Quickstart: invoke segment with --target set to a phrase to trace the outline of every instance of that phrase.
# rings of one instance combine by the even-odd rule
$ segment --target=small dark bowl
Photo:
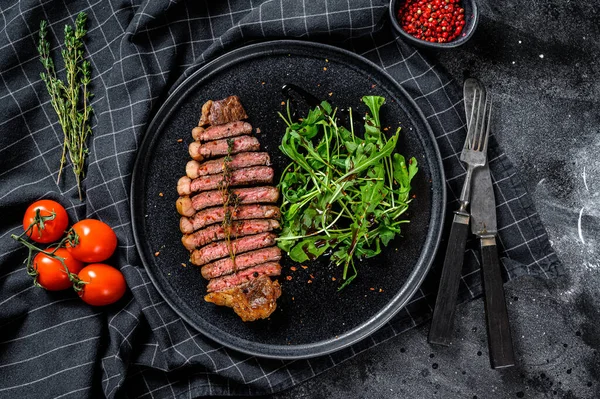
[[[475,31],[479,18],[479,12],[475,0],[461,0],[461,5],[465,10],[465,24],[462,33],[452,41],[444,43],[434,43],[419,39],[404,31],[400,25],[397,15],[400,8],[405,2],[405,0],[391,0],[389,8],[389,12],[392,26],[406,41],[419,47],[435,49],[444,49],[457,47],[465,43],[471,38]]]

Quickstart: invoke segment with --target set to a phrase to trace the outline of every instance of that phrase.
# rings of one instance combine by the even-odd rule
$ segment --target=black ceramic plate
[[[273,358],[306,358],[333,352],[366,337],[380,327],[405,305],[418,288],[430,266],[439,242],[445,202],[445,184],[440,155],[432,132],[421,112],[403,89],[381,69],[360,56],[331,46],[299,41],[277,41],[251,45],[231,52],[200,68],[174,90],[152,121],[140,149],[132,179],[131,203],[134,234],[138,251],[150,278],[167,303],[186,321],[209,338],[229,347],[246,353]],[[192,128],[198,123],[201,105],[208,99],[218,99],[235,94],[240,97],[254,127],[260,129],[258,136],[262,146],[271,156],[278,179],[287,161],[277,148],[286,127],[277,114],[285,100],[280,88],[286,83],[293,83],[341,108],[353,107],[356,116],[366,111],[359,98],[368,94],[383,95],[387,100],[381,115],[383,124],[390,126],[390,134],[398,125],[403,128],[398,148],[401,153],[418,158],[420,170],[413,181],[415,198],[407,215],[411,221],[404,229],[403,236],[394,242],[379,257],[359,262],[359,277],[341,292],[337,292],[342,270],[323,261],[309,263],[292,272],[290,259],[282,259],[283,273],[280,278],[283,294],[273,315],[267,320],[245,323],[229,308],[218,307],[203,300],[207,285],[196,267],[188,263],[188,254],[180,242],[179,217],[175,208],[177,180],[185,173]]]

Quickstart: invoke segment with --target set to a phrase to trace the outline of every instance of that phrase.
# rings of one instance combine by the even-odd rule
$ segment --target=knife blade
[[[473,184],[471,196],[471,232],[479,238],[481,250],[485,308],[489,352],[491,367],[495,369],[509,367],[515,365],[511,333],[506,305],[502,278],[496,243],[497,227],[496,204],[488,161],[485,166],[475,170],[473,178]],[[478,80],[471,78],[466,80],[464,85],[465,109],[468,123],[471,115],[471,106],[472,102],[467,99],[472,98],[474,89],[485,90],[482,84]]]

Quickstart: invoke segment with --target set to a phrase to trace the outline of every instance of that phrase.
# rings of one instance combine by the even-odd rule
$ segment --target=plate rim
[[[317,42],[299,40],[283,39],[262,41],[242,46],[227,52],[208,62],[190,67],[191,73],[186,77],[175,82],[173,88],[167,90],[167,97],[152,118],[144,132],[133,167],[129,203],[132,229],[136,250],[150,280],[162,298],[176,314],[205,337],[226,347],[249,355],[280,360],[307,359],[329,354],[346,348],[368,337],[383,326],[407,305],[421,285],[430,270],[440,246],[446,211],[447,192],[443,162],[435,136],[427,119],[415,101],[401,85],[381,67],[363,56],[339,47]],[[176,106],[187,97],[187,92],[195,89],[197,84],[187,84],[208,69],[221,68],[220,64],[244,56],[251,56],[257,52],[268,52],[268,46],[274,52],[286,45],[320,49],[355,59],[378,71],[403,95],[423,123],[432,144],[432,149],[436,156],[432,164],[436,164],[442,183],[439,187],[439,199],[438,222],[434,229],[430,227],[423,246],[433,246],[426,260],[421,253],[417,264],[424,262],[420,267],[414,267],[403,285],[386,305],[378,310],[372,317],[339,336],[307,344],[285,345],[267,345],[244,339],[221,330],[221,335],[211,333],[189,317],[184,310],[165,293],[162,284],[152,272],[141,242],[137,224],[136,204],[145,197],[145,193],[137,194],[141,178],[146,179],[141,167],[146,161],[144,154],[146,149],[153,148],[159,135],[150,133],[162,129],[168,118],[159,119],[167,111]],[[230,340],[221,338],[229,335],[234,341],[250,343],[269,351],[255,350],[246,346],[233,344]],[[399,301],[400,296],[405,296],[404,301]]]

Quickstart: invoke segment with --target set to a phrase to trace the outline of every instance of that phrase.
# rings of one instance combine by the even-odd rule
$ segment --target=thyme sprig
[[[86,25],[87,15],[82,12],[77,15],[74,27],[66,25],[64,31],[64,47],[61,52],[65,69],[65,81],[61,80],[57,75],[55,65],[50,52],[50,42],[48,38],[47,21],[42,20],[40,25],[38,51],[40,56],[40,60],[46,71],[39,74],[46,87],[51,99],[51,103],[58,117],[59,122],[64,134],[63,148],[57,182],[59,182],[68,152],[73,171],[76,178],[80,201],[83,198],[81,184],[85,174],[85,159],[89,151],[86,143],[88,137],[91,133],[90,118],[93,111],[90,102],[92,95],[88,87],[91,81],[91,63],[84,59],[84,46],[83,41],[87,32]]]
[[[232,171],[230,164],[232,160],[231,155],[233,151],[234,143],[234,139],[227,139],[228,147],[227,154],[224,159],[223,166],[223,180],[219,184],[219,188],[223,196],[224,218],[222,225],[225,235],[225,239],[229,254],[232,260],[235,269],[236,268],[235,259],[235,249],[231,243],[231,239],[232,227],[234,216],[237,211],[240,201],[239,196],[232,192],[230,188]]]

